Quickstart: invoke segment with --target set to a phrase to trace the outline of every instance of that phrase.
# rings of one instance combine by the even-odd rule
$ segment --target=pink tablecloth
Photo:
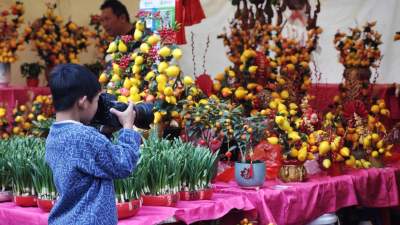
[[[147,225],[160,223],[166,220],[175,219],[189,224],[197,221],[206,220],[211,220],[219,218],[223,216],[233,209],[248,211],[256,208],[244,197],[240,195],[236,195],[220,193],[215,193],[212,200],[194,201],[179,201],[176,207],[154,207],[146,206],[142,207],[138,214],[131,218],[120,220],[118,224],[121,225]],[[27,208],[16,207],[14,203],[0,203],[0,225],[46,225],[47,223],[48,213],[44,213],[40,209],[31,207]]]
[[[384,207],[397,206],[399,203],[398,188],[396,182],[396,171],[399,169],[391,168],[384,168],[382,169],[373,169],[353,171],[345,175],[335,177],[319,176],[311,177],[307,182],[297,183],[279,183],[275,181],[269,181],[265,182],[264,187],[258,190],[245,190],[237,186],[235,182],[214,184],[218,192],[222,193],[246,196],[257,208],[261,224],[267,224],[271,222],[280,225],[294,225],[305,224],[325,213],[334,212],[341,208],[354,205],[358,205],[370,207]]]

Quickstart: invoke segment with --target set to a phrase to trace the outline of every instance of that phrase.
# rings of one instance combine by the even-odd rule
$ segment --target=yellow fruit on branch
[[[181,59],[183,54],[181,49],[177,48],[173,50],[172,53],[173,58],[177,60]]]
[[[127,52],[128,49],[125,43],[121,40],[120,39],[118,46],[118,51],[123,53]]]
[[[330,159],[324,159],[322,163],[322,164],[325,169],[329,169],[331,167],[332,163]]]
[[[180,68],[178,66],[174,65],[171,65],[173,66],[169,66],[168,69],[167,67],[165,71],[168,77],[177,77],[180,73]]]
[[[348,147],[345,147],[341,148],[339,152],[341,156],[342,155],[344,157],[349,157],[350,155],[350,149]]]
[[[160,73],[164,73],[165,71],[169,66],[169,64],[167,62],[163,61],[164,62],[160,62],[160,64],[158,66],[158,72]]]
[[[192,85],[194,84],[193,78],[192,80],[192,77],[188,76],[185,76],[183,80],[184,85],[189,85],[187,86]]]
[[[328,141],[322,141],[319,145],[318,149],[319,151],[319,155],[323,156],[323,155],[327,154],[330,150],[330,145]]]
[[[165,46],[161,48],[158,52],[159,55],[165,58],[171,55],[171,49],[168,47]]]
[[[160,37],[158,35],[155,34],[151,35],[149,38],[148,36],[147,43],[150,45],[154,45],[158,43],[160,39]]]
[[[273,145],[274,145],[278,144],[279,140],[279,138],[277,137],[270,137],[266,139],[268,140],[268,142]]]
[[[235,92],[235,97],[239,100],[243,99],[246,95],[247,95],[248,91],[242,88],[238,88]]]
[[[136,41],[140,41],[143,35],[143,32],[140,30],[136,29],[134,32],[134,40]]]

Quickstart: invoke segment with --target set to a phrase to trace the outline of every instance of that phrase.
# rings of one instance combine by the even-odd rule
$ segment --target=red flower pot
[[[142,204],[141,200],[137,199],[136,200],[132,200],[129,202],[121,203],[117,203],[116,205],[117,209],[118,219],[123,219],[131,217],[137,214],[139,211],[142,205]]]
[[[206,189],[199,191],[199,200],[209,200],[211,199],[213,194],[213,189],[211,188],[207,188],[209,189]]]
[[[17,206],[26,207],[33,207],[37,206],[37,200],[35,196],[14,196],[14,201]]]
[[[27,78],[26,81],[28,87],[38,87],[39,81],[39,79],[35,78]]]
[[[179,191],[180,199],[180,200],[184,201],[188,201],[199,200],[199,192],[197,191],[181,191],[180,193]]]
[[[53,200],[41,199],[37,199],[37,204],[39,208],[45,212],[50,212],[53,207],[55,203],[55,201]]]
[[[143,196],[143,205],[150,206],[164,206],[171,207],[175,206],[179,198],[179,193],[175,194],[171,194],[155,196],[156,195],[147,195]]]

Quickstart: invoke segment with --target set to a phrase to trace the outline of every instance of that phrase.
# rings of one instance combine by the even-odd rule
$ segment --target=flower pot
[[[9,63],[0,63],[0,87],[4,87],[8,86],[11,80],[11,64]]]
[[[246,163],[236,162],[235,165],[235,179],[239,186],[244,187],[259,187],[263,185],[265,180],[265,175],[266,167],[264,162],[260,162]]]
[[[38,87],[39,83],[39,79],[37,78],[27,78],[26,81],[27,86],[30,87]]]
[[[164,206],[171,207],[175,206],[179,198],[179,193],[175,194],[159,195],[158,196],[154,195],[147,195],[143,196],[143,205],[150,206]]]
[[[116,205],[117,209],[118,219],[123,219],[131,217],[136,215],[139,211],[142,205],[142,203],[141,199],[134,199],[136,200],[132,200],[129,202],[121,203],[117,203]]]
[[[213,189],[211,188],[207,188],[209,189],[204,189],[199,191],[199,200],[211,200],[213,193]]]
[[[14,194],[14,201],[17,206],[26,207],[33,207],[37,206],[37,200],[35,196],[15,196]]]
[[[279,175],[279,179],[284,182],[301,182],[305,180],[306,174],[306,170],[303,164],[285,164],[280,168]]]
[[[38,208],[39,208],[45,212],[50,212],[54,205],[55,205],[55,201],[54,200],[42,199],[37,199],[37,204]]]
[[[12,201],[13,198],[11,197],[13,197],[12,192],[8,191],[4,191],[0,192],[0,202],[5,202]]]
[[[188,201],[199,200],[199,192],[197,191],[181,191],[180,193],[179,191],[180,199],[180,200],[184,201]]]

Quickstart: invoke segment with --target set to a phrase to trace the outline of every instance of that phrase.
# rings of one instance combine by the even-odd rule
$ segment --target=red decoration
[[[253,160],[257,160],[264,161],[266,165],[266,178],[268,179],[272,179],[276,178],[279,172],[279,170],[282,164],[282,153],[281,146],[277,144],[278,145],[273,145],[269,143],[266,141],[261,141],[254,149]]]
[[[185,26],[189,26],[200,23],[203,18],[204,20],[205,16],[205,15],[200,2],[199,0],[176,0],[175,3],[175,19],[178,24],[180,24],[180,29],[177,31],[176,36],[176,43],[179,44],[186,44],[185,31]]]
[[[203,74],[197,77],[195,82],[198,87],[208,96],[210,96],[212,94],[213,86],[213,82],[209,74]]]
[[[344,109],[343,116],[348,120],[349,120],[353,119],[354,115],[355,114],[356,114],[362,118],[364,118],[368,115],[368,111],[367,111],[365,106],[363,102],[359,100],[355,100],[353,101],[348,102],[344,105]]]

